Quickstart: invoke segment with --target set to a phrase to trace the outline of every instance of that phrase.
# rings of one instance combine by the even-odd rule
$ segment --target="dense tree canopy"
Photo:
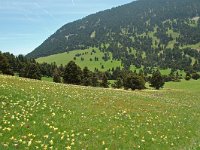
[[[77,85],[81,84],[81,80],[82,72],[80,67],[75,64],[75,62],[71,61],[66,65],[64,72],[63,79],[64,83],[73,84],[77,84]]]
[[[111,59],[116,60],[121,60],[124,68],[128,69],[132,64],[138,68],[158,67],[164,69],[170,68],[175,70],[196,71],[200,71],[200,52],[197,51],[197,48],[192,45],[200,43],[200,1],[196,0],[139,0],[122,6],[90,15],[84,18],[65,25],[27,56],[31,58],[36,58],[49,55],[81,49],[86,49],[90,47],[97,47],[103,54],[102,60],[107,61]],[[42,69],[43,74],[51,74],[46,71]],[[78,53],[74,58],[74,61],[79,55]],[[95,57],[94,61],[98,61],[98,57]],[[196,60],[195,64],[193,64],[193,60]],[[105,67],[103,64],[102,69]],[[83,57],[81,60],[84,61]],[[194,47],[193,49],[189,47]]]
[[[8,60],[4,55],[0,53],[0,72],[1,70],[3,74],[7,74],[7,73],[9,69],[9,65]]]
[[[150,86],[153,87],[158,90],[159,89],[163,87],[165,83],[164,79],[161,74],[159,70],[155,71],[154,71],[150,80]]]
[[[145,89],[145,81],[143,77],[133,73],[128,73],[130,74],[126,75],[124,82],[124,88],[127,89],[135,90],[138,89],[140,90]]]

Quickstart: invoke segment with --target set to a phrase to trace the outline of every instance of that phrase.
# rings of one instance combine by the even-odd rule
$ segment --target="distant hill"
[[[102,52],[106,61],[110,59],[122,62],[123,66],[128,67],[131,65],[135,65],[136,67],[147,66],[158,66],[162,68],[168,68],[183,69],[186,67],[191,67],[196,62],[198,65],[200,55],[198,51],[200,48],[200,1],[198,0],[139,0],[128,4],[93,14],[71,23],[64,25],[32,52],[27,55],[27,57],[36,58],[77,50],[84,50],[92,48],[97,48]],[[111,52],[112,57],[108,57]]]

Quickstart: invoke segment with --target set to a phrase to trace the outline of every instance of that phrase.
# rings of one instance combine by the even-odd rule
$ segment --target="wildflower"
[[[4,147],[8,147],[8,144],[3,144]]]
[[[7,128],[8,131],[11,131],[11,128]]]
[[[49,142],[52,146],[54,144],[53,140],[50,140]]]
[[[152,134],[151,131],[147,131],[149,135],[150,134],[151,135]]]
[[[71,150],[71,146],[67,146],[66,148],[67,150]]]
[[[29,147],[32,143],[31,139],[28,143],[28,145]]]
[[[42,137],[47,138],[48,138],[48,135],[45,135]]]
[[[55,113],[52,113],[52,117],[56,116],[55,115]]]
[[[53,128],[54,131],[57,131],[59,129],[57,128]]]
[[[62,141],[64,137],[64,134],[61,138]]]

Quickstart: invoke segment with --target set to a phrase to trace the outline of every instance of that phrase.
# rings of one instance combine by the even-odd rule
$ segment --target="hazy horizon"
[[[108,1],[102,0],[96,0],[95,2],[91,0],[86,0],[83,2],[79,0],[57,0],[59,1],[47,0],[40,1],[38,0],[32,0],[28,1],[24,0],[17,1],[11,0],[4,1],[0,0],[0,17],[1,23],[0,34],[1,34],[0,41],[0,51],[12,53],[16,55],[21,54],[26,54],[32,51],[57,30],[63,25],[76,20],[97,12],[124,4],[129,3],[134,0],[118,0],[118,2],[112,0]]]

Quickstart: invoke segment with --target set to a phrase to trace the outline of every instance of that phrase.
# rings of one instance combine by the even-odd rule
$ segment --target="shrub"
[[[153,87],[158,90],[161,88],[163,88],[163,87],[165,83],[164,79],[161,74],[159,70],[158,70],[154,72],[153,73],[153,74],[150,80],[150,86]]]
[[[127,75],[124,80],[124,88],[127,89],[131,89],[133,90],[140,89],[138,90],[145,89],[145,82],[144,78],[138,75],[131,73]]]
[[[195,72],[196,73],[192,73],[192,79],[197,80],[200,78],[200,75],[199,74]]]

